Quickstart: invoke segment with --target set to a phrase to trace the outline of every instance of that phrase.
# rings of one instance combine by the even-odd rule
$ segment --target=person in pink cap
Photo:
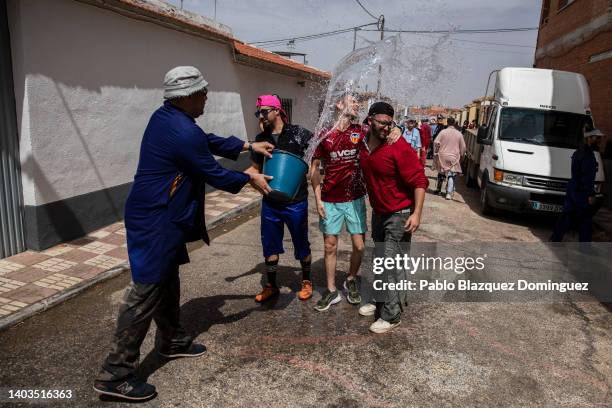
[[[284,253],[283,242],[284,228],[286,224],[291,235],[294,246],[294,257],[301,262],[302,276],[302,283],[297,295],[300,300],[306,300],[312,297],[311,266],[311,252],[308,237],[308,196],[306,174],[296,195],[290,200],[271,193],[263,198],[261,208],[261,238],[265,262],[266,282],[261,292],[257,294],[255,298],[256,302],[263,302],[277,296],[279,292],[276,275],[280,254]],[[303,158],[313,135],[310,131],[302,127],[291,124],[288,116],[282,107],[280,99],[275,95],[261,95],[257,100],[255,116],[258,118],[261,131],[254,139],[258,142],[269,142],[278,148]],[[252,166],[246,172],[261,173],[264,161],[264,155],[256,152],[251,153]]]

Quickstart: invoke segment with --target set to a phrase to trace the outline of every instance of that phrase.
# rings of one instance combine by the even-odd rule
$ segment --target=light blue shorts
[[[343,226],[346,222],[346,228],[349,234],[365,234],[367,230],[365,197],[361,197],[353,201],[338,203],[323,202],[326,214],[326,218],[320,218],[319,226],[322,233],[326,235],[340,235]]]

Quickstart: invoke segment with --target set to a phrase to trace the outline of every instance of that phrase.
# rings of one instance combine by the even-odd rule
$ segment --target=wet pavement
[[[280,259],[279,282],[284,289],[275,303],[258,306],[252,296],[259,290],[263,266],[259,236],[259,219],[255,212],[216,230],[212,247],[194,246],[191,264],[182,269],[182,319],[187,330],[208,346],[208,354],[200,358],[171,361],[158,357],[153,348],[153,327],[144,344],[140,374],[157,387],[159,396],[143,405],[156,407],[297,406],[380,407],[471,406],[610,406],[612,402],[612,316],[607,308],[597,302],[541,304],[533,303],[412,303],[404,312],[402,324],[388,335],[371,335],[368,330],[371,319],[358,316],[356,307],[343,302],[324,313],[312,309],[320,293],[304,303],[295,298],[299,285],[299,262],[293,260],[289,235],[285,241],[287,253]],[[120,300],[130,277],[124,275],[94,287],[80,296],[0,333],[0,387],[26,389],[71,389],[76,397],[68,403],[47,402],[46,406],[121,406],[117,401],[102,401],[92,392],[92,382],[109,345]],[[427,194],[424,221],[415,241],[539,241],[548,237],[553,219],[507,215],[484,218],[477,213],[478,191],[466,190],[461,179],[454,201]],[[318,229],[318,219],[311,206],[310,230],[314,256],[313,275],[317,292],[323,290],[322,239]],[[350,247],[348,237],[343,236],[338,271],[346,271]]]

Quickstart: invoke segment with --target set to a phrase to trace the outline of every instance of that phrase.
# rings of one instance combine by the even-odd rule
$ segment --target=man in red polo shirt
[[[391,105],[384,102],[376,102],[369,108],[368,121],[370,128],[366,143],[368,147],[360,152],[360,164],[365,179],[370,202],[373,210],[372,221],[372,236],[375,243],[385,243],[379,247],[384,250],[384,257],[393,257],[401,252],[401,243],[410,242],[411,236],[418,228],[420,224],[426,189],[429,183],[422,164],[414,149],[402,138],[393,144],[384,143],[393,125],[394,110]],[[376,301],[376,314],[378,318],[370,327],[370,331],[377,333],[384,333],[396,327],[400,322],[402,307],[398,291],[388,291],[385,302]],[[400,282],[399,270],[390,270],[388,274],[388,283]],[[365,309],[373,307],[365,304],[360,310]]]

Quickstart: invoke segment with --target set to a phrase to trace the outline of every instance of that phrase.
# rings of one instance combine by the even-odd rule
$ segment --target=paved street
[[[159,396],[145,405],[157,407],[226,406],[255,406],[259,407],[318,406],[356,407],[363,406],[532,406],[604,407],[612,405],[612,314],[600,303],[519,304],[497,303],[421,303],[408,306],[401,325],[390,334],[377,336],[367,332],[371,320],[357,316],[357,309],[344,302],[323,314],[312,310],[319,293],[311,301],[301,302],[294,296],[299,284],[299,263],[286,254],[279,268],[279,283],[283,285],[282,294],[274,304],[259,306],[252,299],[259,287],[263,265],[259,240],[259,219],[255,212],[217,230],[211,247],[194,247],[191,264],[182,269],[182,317],[185,327],[209,348],[208,354],[201,358],[170,361],[159,358],[153,350],[153,329],[143,345],[141,374],[158,388]],[[91,389],[92,381],[109,345],[119,303],[129,277],[124,275],[96,286],[76,298],[0,333],[0,386],[6,388],[71,389],[76,395],[74,406],[114,406],[118,402],[101,402]],[[460,178],[454,202],[427,194],[424,221],[415,241],[540,241],[550,234],[551,219],[508,215],[490,219],[481,217],[477,211],[478,191],[466,189]],[[313,272],[316,289],[323,290],[322,245],[317,218],[311,207],[310,229],[314,257]],[[340,250],[339,271],[347,270],[350,243],[345,235]],[[286,236],[286,251],[292,253],[291,241]]]

